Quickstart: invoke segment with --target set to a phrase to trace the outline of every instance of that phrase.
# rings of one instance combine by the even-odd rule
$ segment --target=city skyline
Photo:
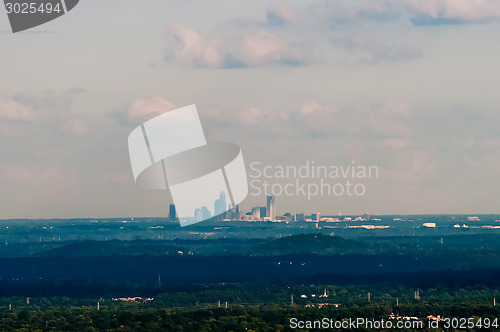
[[[295,222],[304,222],[315,223],[318,229],[320,222],[333,223],[366,221],[379,222],[381,221],[380,217],[385,217],[388,215],[378,215],[379,218],[372,217],[371,213],[367,212],[361,214],[337,215],[322,215],[321,212],[311,212],[285,211],[278,215],[276,211],[276,197],[272,196],[266,196],[266,206],[256,206],[251,208],[246,212],[240,210],[238,205],[233,207],[229,204],[226,211],[220,212],[212,216],[206,206],[195,210],[193,219],[197,222],[205,220],[214,221],[238,221],[255,222],[259,221],[266,222],[282,222],[286,223]],[[363,225],[353,227],[363,227],[367,229],[382,229],[389,228],[389,226],[379,225]],[[480,222],[481,220],[478,216],[466,215],[466,222]],[[220,197],[214,204],[214,211],[218,211],[216,205],[221,204],[225,195],[221,192]],[[175,214],[175,205],[171,204],[169,210],[170,210],[169,221],[175,222],[178,220],[170,218],[170,215]],[[432,228],[436,228],[436,223],[427,222],[423,223],[422,227]],[[454,228],[469,227],[465,224],[455,224]],[[497,230],[500,226],[486,226]],[[398,218],[393,218],[393,221],[401,221],[404,219]]]

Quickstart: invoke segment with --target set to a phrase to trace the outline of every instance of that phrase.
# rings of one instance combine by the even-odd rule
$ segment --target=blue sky
[[[86,0],[62,18],[20,34],[11,34],[4,10],[0,10],[0,218],[151,216],[166,216],[171,199],[167,192],[141,190],[134,184],[128,157],[127,136],[135,126],[163,111],[196,103],[208,140],[233,141],[241,146],[247,164],[255,160],[268,165],[300,165],[309,160],[326,165],[362,164],[379,166],[380,178],[367,184],[367,194],[362,197],[319,197],[308,202],[301,197],[277,197],[278,213],[320,211],[324,214],[351,213],[498,213],[500,154],[500,101],[498,96],[500,45],[496,41],[500,32],[500,0],[307,1],[140,1],[134,0],[106,1]],[[248,197],[243,206],[265,205],[265,197]]]

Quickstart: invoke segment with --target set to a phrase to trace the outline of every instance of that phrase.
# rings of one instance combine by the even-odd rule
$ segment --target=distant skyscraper
[[[261,209],[260,207],[254,207],[252,210],[252,219],[257,220],[261,218],[261,213],[260,215]]]
[[[276,220],[276,205],[275,196],[267,196],[267,211],[266,215],[268,218],[269,216],[271,220]]]
[[[210,212],[206,206],[205,206],[203,207],[202,207],[201,211],[202,217],[203,219],[201,220],[205,220],[211,218],[211,216],[212,216]]]
[[[260,214],[261,218],[265,218],[263,217],[267,216],[267,211],[266,207],[260,207]]]
[[[175,206],[174,204],[170,204],[169,211],[169,221],[175,221],[177,220],[177,216]]]
[[[215,211],[214,215],[218,215],[224,213],[226,210],[226,199],[225,194],[222,190],[220,193],[219,199],[216,200],[214,204],[214,211]]]
[[[370,213],[365,213],[364,218],[365,216],[365,220],[369,221],[371,218],[371,217]]]
[[[194,219],[198,222],[202,220],[202,213],[201,209],[197,208],[199,209],[195,209]]]
[[[312,221],[320,221],[320,213],[313,213],[311,216]]]
[[[220,193],[219,199],[216,200],[214,204],[214,216],[219,216],[218,219],[221,220],[224,218],[224,214],[226,211],[226,199],[225,194],[222,190]]]
[[[296,213],[296,221],[304,221],[306,220],[305,215],[304,213]]]

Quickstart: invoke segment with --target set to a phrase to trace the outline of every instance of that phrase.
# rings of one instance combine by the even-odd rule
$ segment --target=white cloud
[[[401,0],[375,1],[350,1],[326,0],[322,2],[314,2],[303,8],[298,9],[288,4],[273,5],[267,9],[267,20],[270,25],[292,25],[303,24],[315,26],[322,25],[331,28],[336,28],[346,23],[353,24],[366,20],[381,22],[393,21],[399,19],[404,10],[408,11],[413,24],[420,25],[453,24],[473,22],[482,22],[500,19],[500,1],[496,0]]]
[[[270,124],[274,124],[281,123],[290,121],[287,114],[282,112],[270,112],[272,111],[258,109],[254,107],[249,107],[237,113],[239,120],[245,124],[250,125],[262,125],[265,123]]]
[[[16,101],[36,112],[37,119],[52,117],[65,117],[71,108],[74,97],[71,93],[64,93],[52,91],[49,90],[42,93],[26,92],[17,93],[15,96]]]
[[[353,2],[334,0],[327,0],[319,2],[313,2],[302,8],[297,8],[288,3],[282,3],[273,5],[267,8],[266,13],[267,23],[272,26],[275,25],[292,25],[304,27],[320,27],[335,28],[345,23],[354,24],[358,23],[362,20],[367,20],[383,22],[397,20],[401,15],[401,9],[389,6],[386,2],[369,2],[363,1],[354,3]]]
[[[267,115],[267,112],[262,111],[254,107],[249,107],[238,114],[241,116],[242,122],[246,124],[247,125],[254,125],[259,124],[263,116]]]
[[[63,126],[64,131],[69,134],[81,136],[86,135],[90,132],[86,124],[83,120],[79,119],[69,119]]]
[[[417,24],[437,24],[460,23],[484,21],[500,19],[500,1],[494,0],[439,0],[431,1],[411,0],[393,1],[394,4],[400,5],[401,3],[414,15],[413,22]]]
[[[268,22],[272,25],[276,25],[295,24],[300,19],[299,15],[300,15],[295,7],[288,3],[282,3],[276,4],[271,6],[267,8],[266,13],[266,17]]]
[[[274,63],[283,63],[296,65],[308,63],[311,59],[311,53],[306,45],[293,47],[288,45],[280,38],[276,35],[266,30],[259,30],[242,36],[238,41],[236,48],[236,61],[240,62],[246,66],[257,66]]]
[[[171,51],[173,58],[187,66],[216,68],[222,66],[225,57],[226,43],[222,38],[216,36],[214,37],[207,37],[198,31],[179,24],[169,24],[167,31],[167,37],[171,45]]]
[[[303,114],[308,114],[317,111],[322,111],[324,107],[317,102],[315,101],[311,101],[306,103],[301,107],[300,112]]]
[[[167,100],[162,97],[155,97],[147,99],[138,99],[134,101],[129,110],[128,114],[129,118],[135,120],[139,120],[143,122],[156,116],[167,112],[175,109],[176,108],[175,104]]]
[[[334,107],[325,106],[316,101],[310,101],[303,104],[300,109],[300,113],[304,114],[308,114],[319,111],[324,111],[328,112],[333,113],[337,112],[337,109],[333,108]]]
[[[196,30],[180,25],[169,25],[167,35],[169,42],[166,61],[173,60],[187,66],[203,68],[253,67],[279,63],[289,65],[301,65],[311,62],[312,54],[309,45],[290,45],[276,35],[266,30],[259,30],[234,38],[231,43],[217,36],[208,37]]]
[[[35,120],[35,117],[31,109],[24,105],[12,99],[7,98],[0,95],[0,121],[4,120],[11,121],[30,122]]]

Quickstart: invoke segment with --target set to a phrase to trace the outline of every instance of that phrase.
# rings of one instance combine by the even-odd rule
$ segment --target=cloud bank
[[[241,35],[230,42],[218,36],[207,36],[198,31],[179,24],[169,24],[166,34],[169,46],[166,52],[165,61],[174,61],[185,66],[201,68],[220,68],[253,67],[272,65],[304,65],[311,62],[313,57],[309,44],[301,43],[292,45],[287,43],[281,38],[269,31],[262,29]]]

